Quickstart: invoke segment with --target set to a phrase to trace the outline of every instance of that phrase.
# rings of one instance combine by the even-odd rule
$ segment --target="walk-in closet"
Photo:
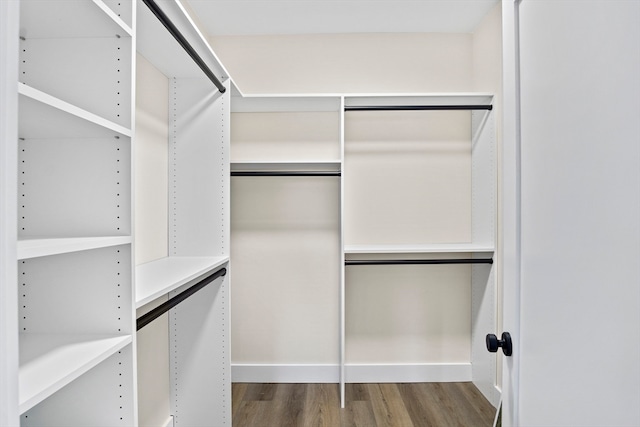
[[[155,427],[409,426],[638,425],[640,398],[638,280],[638,149],[640,2],[619,0],[575,2],[521,0],[421,1],[32,0],[0,0],[0,384],[0,426]],[[591,345],[603,337],[612,344],[604,349]]]
[[[252,79],[232,79],[235,60],[223,46],[221,57],[210,47],[225,41],[209,39],[198,24],[198,12],[186,1],[133,1],[41,2],[24,0],[12,11],[19,20],[16,168],[17,249],[15,263],[18,282],[19,346],[18,405],[21,425],[232,425],[232,383],[325,383],[335,388],[338,410],[348,404],[347,385],[361,383],[473,382],[493,405],[497,405],[495,358],[482,349],[485,332],[495,328],[496,286],[494,270],[496,219],[496,95],[488,90],[473,92],[469,72],[464,93],[391,92],[393,78],[381,84],[382,92],[358,93],[347,84],[331,90],[243,92]],[[468,49],[453,56],[465,63],[472,62],[471,35],[452,42]],[[225,69],[225,55],[233,66]]]

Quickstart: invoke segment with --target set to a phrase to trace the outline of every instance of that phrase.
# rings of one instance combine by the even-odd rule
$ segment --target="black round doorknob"
[[[503,332],[500,340],[495,334],[487,334],[486,339],[486,344],[488,352],[497,352],[499,348],[502,348],[504,355],[511,356],[513,351],[511,338],[509,332]]]

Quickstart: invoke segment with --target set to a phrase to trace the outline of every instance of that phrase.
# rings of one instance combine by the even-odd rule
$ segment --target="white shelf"
[[[104,13],[119,27],[126,32],[129,36],[133,36],[133,31],[131,26],[127,23],[116,13],[102,0],[93,0],[96,6],[103,10]],[[131,0],[127,0],[127,2]]]
[[[19,240],[17,244],[17,256],[18,260],[61,254],[80,251],[129,244],[133,241],[130,236],[108,236],[106,237],[89,237],[67,238],[42,238],[44,239],[32,238]]]
[[[305,160],[301,161],[253,161],[231,162],[231,172],[240,171],[341,171],[341,163],[339,160],[329,161],[308,161]]]
[[[121,135],[131,137],[131,130],[45,93],[27,85],[18,83],[19,101],[19,137],[27,139],[58,138],[101,137],[112,137]]]
[[[21,414],[28,410],[132,342],[132,336],[79,335],[21,334],[20,339],[19,408]]]
[[[349,245],[345,246],[345,254],[437,254],[460,253],[469,253],[481,255],[489,257],[493,254],[495,247],[490,245],[467,243],[453,243],[449,244],[410,245]]]
[[[223,257],[168,257],[140,265],[136,267],[136,275],[135,279],[136,287],[136,308],[141,307],[150,302],[176,289],[194,279],[207,273],[228,262],[230,257],[225,256]]]
[[[137,50],[159,70],[167,77],[186,78],[207,78],[203,72],[193,61],[142,1],[138,0],[137,23],[139,30],[137,34]],[[211,70],[222,83],[229,78],[229,74],[211,48],[203,34],[199,31],[179,0],[166,0],[158,2],[159,6]]]
[[[133,32],[129,25],[125,23],[100,0],[86,1],[70,1],[60,2],[36,0],[22,0],[20,4],[21,24],[20,36],[28,39],[33,38],[113,37],[117,34],[131,36]],[[77,19],[80,15],[83,19]]]

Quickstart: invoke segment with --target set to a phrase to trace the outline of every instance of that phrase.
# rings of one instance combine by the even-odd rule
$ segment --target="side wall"
[[[168,195],[168,135],[169,83],[167,78],[142,56],[137,54],[135,153],[135,260],[137,265],[168,256],[168,245],[167,201]],[[137,333],[138,399],[139,425],[143,427],[148,426],[163,426],[170,414],[169,400],[169,340],[168,315],[166,314]],[[154,308],[145,306],[139,310],[138,316]]]

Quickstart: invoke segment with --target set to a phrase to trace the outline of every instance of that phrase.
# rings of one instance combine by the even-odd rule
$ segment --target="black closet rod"
[[[154,0],[142,0],[169,32],[199,67],[218,89],[221,93],[225,93],[226,89],[198,54],[161,9],[157,5]]]
[[[427,264],[434,265],[457,264],[493,264],[493,259],[386,259],[384,260],[345,260],[345,265],[410,265]]]
[[[399,110],[403,111],[410,110],[492,110],[492,105],[394,105],[390,106],[344,106],[345,111],[394,111]]]
[[[336,176],[338,177],[342,175],[340,171],[232,171],[230,176],[258,177],[278,176],[291,177],[302,177],[309,176],[313,177]]]
[[[162,304],[137,319],[137,330],[139,330],[180,303],[188,298],[218,278],[226,275],[226,268],[221,268],[211,275],[208,276],[183,292],[171,298]]]

